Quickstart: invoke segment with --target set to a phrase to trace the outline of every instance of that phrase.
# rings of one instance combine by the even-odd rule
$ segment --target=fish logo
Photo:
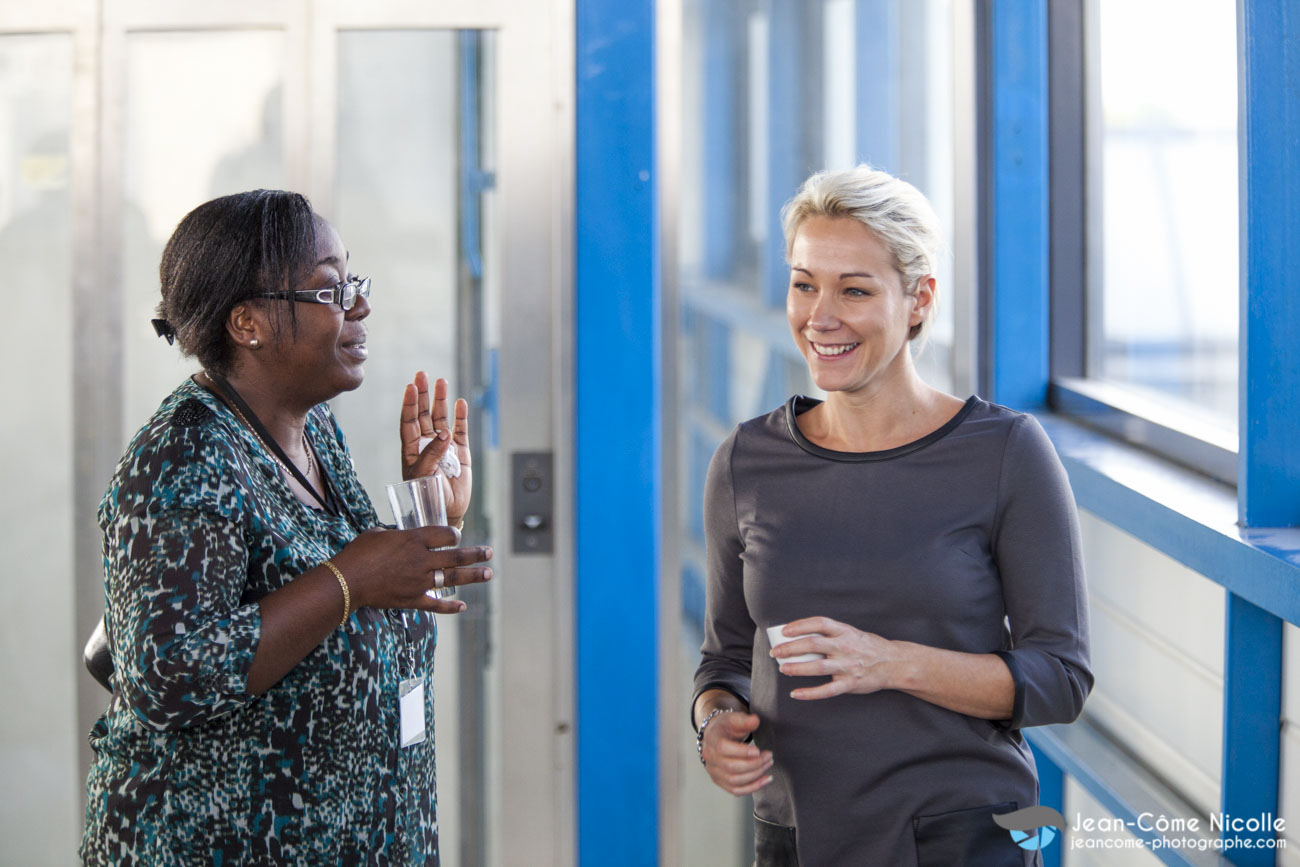
[[[1021,848],[1029,850],[1040,850],[1045,848],[1055,840],[1059,832],[1064,832],[1066,827],[1064,817],[1055,809],[1045,806],[1033,806],[1003,814],[993,814],[992,819],[998,826],[1008,830],[1012,838]]]

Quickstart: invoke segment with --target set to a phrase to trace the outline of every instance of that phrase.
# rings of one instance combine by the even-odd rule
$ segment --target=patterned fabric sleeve
[[[105,557],[109,577],[107,608],[118,688],[138,721],[154,730],[168,730],[201,724],[243,707],[254,698],[245,691],[247,675],[260,638],[260,609],[256,603],[240,604],[247,582],[248,559],[242,524],[245,516],[243,488],[235,481],[232,456],[205,440],[202,428],[174,428],[142,443],[124,459],[136,464],[106,505],[116,515],[106,526]]]

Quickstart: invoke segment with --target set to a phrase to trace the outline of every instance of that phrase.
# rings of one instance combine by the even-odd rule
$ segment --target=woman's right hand
[[[434,570],[443,570],[444,587],[486,582],[493,576],[490,567],[478,565],[491,559],[494,553],[489,546],[455,547],[460,541],[460,534],[451,527],[431,526],[404,530],[373,529],[361,534],[331,559],[349,584],[353,610],[363,607],[416,609],[449,614],[465,611],[465,603],[452,599],[434,599],[425,594],[435,586]]]
[[[739,710],[715,715],[705,726],[701,754],[706,769],[714,783],[726,791],[737,796],[749,795],[773,781],[769,772],[774,761],[771,751],[760,751],[756,745],[744,742],[759,726],[759,716]]]

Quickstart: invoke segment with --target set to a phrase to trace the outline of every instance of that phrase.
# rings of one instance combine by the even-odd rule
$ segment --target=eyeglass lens
[[[351,310],[355,305],[356,298],[359,294],[367,298],[369,294],[369,281],[364,279],[358,279],[349,281],[345,283],[342,290],[341,305],[344,311]]]

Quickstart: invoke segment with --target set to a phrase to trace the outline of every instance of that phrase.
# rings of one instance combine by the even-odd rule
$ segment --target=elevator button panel
[[[520,452],[512,454],[512,549],[514,554],[552,554],[554,546],[554,495],[553,456],[551,452]]]

